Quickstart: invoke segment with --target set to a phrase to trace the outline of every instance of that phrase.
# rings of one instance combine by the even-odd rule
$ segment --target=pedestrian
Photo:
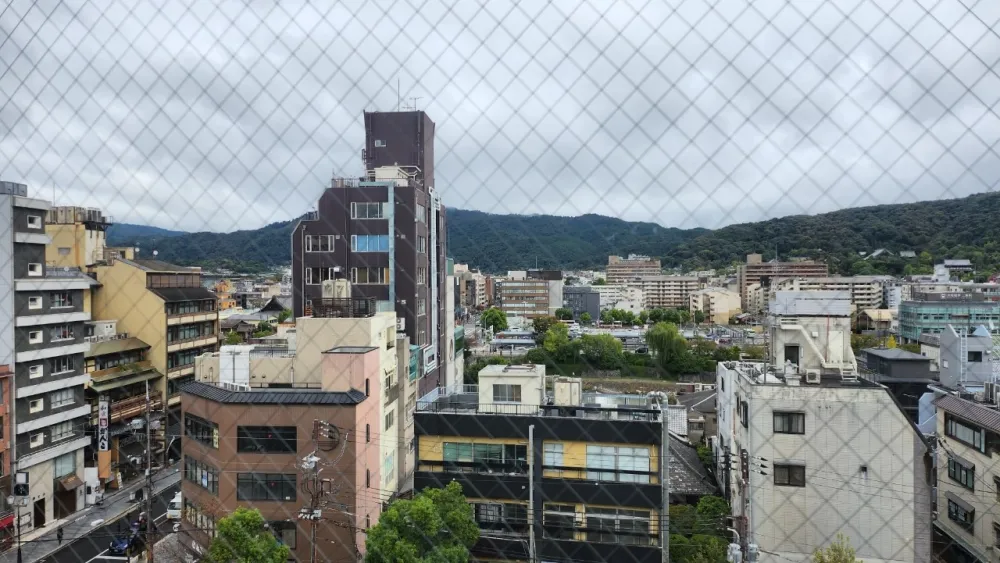
[[[61,545],[63,538],[63,534],[64,534],[62,526],[57,529],[57,540],[59,545]]]

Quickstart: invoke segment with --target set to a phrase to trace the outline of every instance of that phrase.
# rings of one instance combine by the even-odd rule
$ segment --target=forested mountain
[[[820,215],[788,217],[725,227],[719,230],[666,228],[652,223],[630,222],[594,214],[577,217],[500,215],[454,209],[448,209],[449,254],[457,261],[491,272],[537,267],[566,269],[604,266],[609,254],[641,253],[661,258],[665,267],[703,268],[729,266],[744,259],[747,253],[760,252],[769,260],[777,250],[782,259],[797,255],[826,260],[834,272],[903,274],[927,270],[931,261],[946,258],[970,258],[980,271],[1000,271],[1000,195],[991,193],[949,200],[848,209]],[[257,270],[290,262],[289,236],[294,222],[280,222],[259,229],[226,233],[155,233],[150,235],[112,230],[109,237],[112,244],[126,244],[159,251],[159,258],[181,264],[199,264],[209,268],[225,267],[243,270]],[[892,255],[864,261],[859,254],[880,248],[892,251],[911,250],[925,255],[907,260]]]

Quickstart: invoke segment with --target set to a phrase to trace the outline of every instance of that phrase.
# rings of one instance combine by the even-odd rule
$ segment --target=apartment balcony
[[[94,371],[89,373],[92,383],[97,384],[102,384],[120,378],[135,375],[146,372],[153,369],[152,363],[147,360],[131,363]]]
[[[385,404],[388,405],[395,403],[398,399],[399,395],[399,387],[398,383],[385,389],[384,396],[385,394]]]
[[[216,344],[218,341],[218,336],[213,334],[214,335],[202,336],[181,340],[172,341],[168,342],[167,349],[168,352],[201,347]]]
[[[376,300],[373,298],[323,298],[312,300],[311,316],[315,318],[362,318],[373,317],[377,311]]]
[[[112,401],[110,405],[110,418],[109,422],[113,423],[137,417],[146,412],[146,398],[144,394],[117,401]],[[157,410],[161,408],[163,403],[162,396],[159,392],[150,392],[150,410]],[[98,418],[99,404],[92,404],[92,420],[96,425]]]
[[[210,311],[203,311],[186,313],[170,314],[167,315],[167,325],[169,326],[199,322],[212,321],[218,320],[218,310],[212,310]]]

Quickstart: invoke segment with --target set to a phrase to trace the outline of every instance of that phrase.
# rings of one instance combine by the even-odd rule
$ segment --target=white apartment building
[[[728,324],[731,317],[741,312],[741,299],[738,292],[716,287],[711,287],[692,292],[690,296],[689,305],[692,315],[697,311],[704,313],[706,322],[717,324]]]
[[[888,276],[839,276],[835,277],[808,277],[782,278],[772,284],[772,291],[849,291],[851,295],[851,300],[858,310],[884,308],[884,297],[883,288],[893,279]]]
[[[638,301],[640,308],[644,303],[644,297],[641,288],[622,284],[609,284],[605,285],[591,285],[592,289],[598,293],[600,297],[600,306],[601,310],[621,308],[614,306],[623,301]]]
[[[702,284],[698,277],[682,276],[648,276],[629,282],[630,286],[642,289],[645,299],[645,307],[649,309],[690,308],[690,294],[702,288]]]
[[[846,535],[864,562],[930,562],[931,545],[931,498],[929,446],[885,387],[859,378],[850,344],[850,304],[847,292],[777,292],[768,322],[773,344],[768,362],[724,362],[717,367],[718,413],[718,438],[715,445],[719,465],[717,474],[730,477],[721,484],[730,501],[741,539],[758,547],[760,563],[809,562],[815,549],[829,545],[840,532]]]

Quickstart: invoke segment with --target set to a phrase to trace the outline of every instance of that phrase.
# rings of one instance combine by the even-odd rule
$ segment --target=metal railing
[[[151,361],[144,360],[140,361],[116,366],[90,372],[88,374],[95,383],[119,377],[131,375],[152,369]]]
[[[377,311],[376,302],[375,298],[322,298],[313,300],[311,310],[313,318],[360,318],[371,317],[375,315]]]

